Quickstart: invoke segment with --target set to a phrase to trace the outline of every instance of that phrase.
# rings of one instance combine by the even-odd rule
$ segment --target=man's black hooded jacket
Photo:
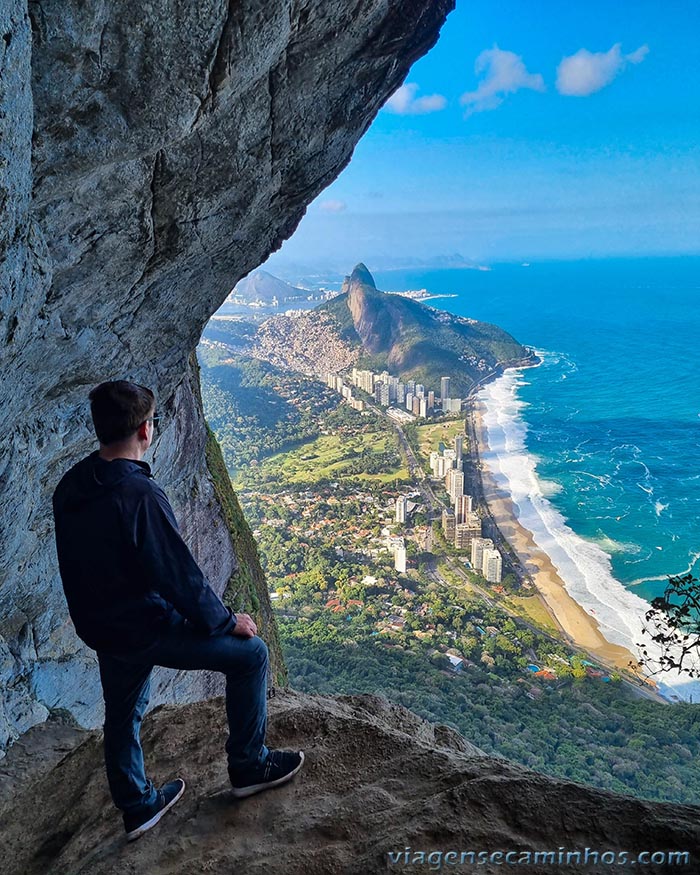
[[[59,568],[70,614],[79,637],[91,648],[116,653],[140,649],[152,643],[175,609],[204,635],[228,633],[235,627],[236,617],[221,601],[209,584],[182,538],[167,496],[154,480],[147,462],[127,459],[105,460],[95,451],[72,467],[62,478],[52,497]]]

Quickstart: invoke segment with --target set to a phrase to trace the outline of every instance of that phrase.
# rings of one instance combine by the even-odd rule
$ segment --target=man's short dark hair
[[[91,404],[91,412],[96,434],[101,444],[107,445],[124,440],[131,436],[155,409],[155,394],[146,387],[124,380],[103,382],[91,390],[89,397]]]

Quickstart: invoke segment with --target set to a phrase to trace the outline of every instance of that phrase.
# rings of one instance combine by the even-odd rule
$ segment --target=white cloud
[[[563,58],[557,69],[556,87],[560,94],[574,96],[587,96],[600,90],[611,83],[628,64],[637,64],[643,61],[649,50],[648,45],[643,45],[630,54],[622,55],[621,44],[617,43],[607,52],[592,53],[586,49],[581,49],[574,54]]]
[[[385,108],[394,113],[402,115],[419,114],[425,114],[443,109],[447,104],[446,98],[439,94],[435,94],[416,98],[415,95],[419,87],[416,83],[405,83],[385,102]]]
[[[344,211],[347,206],[346,202],[334,199],[330,199],[319,203],[319,209],[322,211],[332,213],[339,213]]]
[[[477,112],[496,108],[503,102],[505,95],[524,89],[539,91],[545,91],[544,79],[540,74],[532,74],[527,71],[521,57],[512,52],[499,49],[496,44],[492,49],[484,50],[477,58],[475,64],[475,72],[481,79],[476,90],[464,93],[460,99],[460,103],[467,106],[467,115]]]

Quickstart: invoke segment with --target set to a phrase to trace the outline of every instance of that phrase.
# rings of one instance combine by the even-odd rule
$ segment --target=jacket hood
[[[144,476],[148,478],[152,477],[150,465],[143,461],[124,459],[105,460],[98,455],[100,451],[96,450],[68,470],[59,483],[54,494],[54,503],[66,510],[76,510],[87,503],[100,498],[128,478]]]

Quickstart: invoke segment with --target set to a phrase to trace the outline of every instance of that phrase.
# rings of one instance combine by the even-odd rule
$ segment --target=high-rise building
[[[413,409],[414,394],[410,391],[406,393],[405,399],[405,403],[406,409],[411,413]]]
[[[370,394],[374,393],[375,374],[369,370],[358,370],[357,368],[353,368],[352,375],[352,381],[355,386]]]
[[[425,388],[423,384],[416,383],[415,388],[415,394],[420,398],[421,398],[425,397]]]
[[[487,581],[494,583],[500,583],[502,578],[502,557],[498,550],[487,548],[483,550],[482,568],[482,572]]]
[[[376,384],[375,389],[375,396],[377,403],[383,406],[389,406],[389,384],[381,382]]]
[[[469,513],[464,522],[459,524],[455,524],[455,539],[454,544],[457,549],[469,549],[473,538],[482,536],[482,531],[481,520],[476,513]]]
[[[413,396],[413,405],[412,410],[413,414],[417,416],[420,415],[420,403],[421,399],[417,396]]]
[[[434,409],[435,403],[435,394],[433,390],[430,390],[427,395],[427,405],[430,410]]]
[[[406,388],[404,382],[398,382],[396,390],[396,403],[399,405],[405,405]]]
[[[452,503],[454,504],[459,496],[462,496],[464,492],[464,472],[458,469],[454,468],[449,471],[448,480],[448,490]]]
[[[388,378],[389,394],[389,402],[397,402],[397,388],[399,384],[398,377],[392,376],[390,375]]]
[[[396,500],[396,522],[402,524],[406,523],[407,500],[405,496],[399,496]]]
[[[436,477],[443,479],[450,468],[451,464],[449,460],[445,459],[444,455],[440,455],[438,458],[436,472]]]
[[[440,388],[441,398],[443,405],[445,400],[450,398],[450,378],[445,376],[441,377],[441,386]]]
[[[461,465],[463,457],[463,435],[455,435],[455,447],[456,461],[459,467]]]
[[[409,380],[406,385],[407,387],[407,391],[415,395],[416,384],[414,380]]]
[[[443,532],[447,541],[450,542],[454,541],[455,535],[455,517],[454,512],[450,509],[445,509],[442,513],[442,526]]]
[[[424,396],[419,398],[419,416],[425,418],[426,418],[428,414],[428,409],[427,400]]]
[[[407,552],[405,547],[398,547],[395,552],[395,570],[400,573],[406,573],[406,568]]]
[[[472,496],[462,494],[464,495],[457,495],[454,500],[454,506],[456,521],[458,523],[462,523],[466,521],[468,515],[473,512],[473,503]]]
[[[470,557],[472,568],[481,573],[483,566],[483,554],[485,549],[493,549],[494,545],[491,539],[480,537],[476,537],[472,539],[471,546],[471,557]]]

